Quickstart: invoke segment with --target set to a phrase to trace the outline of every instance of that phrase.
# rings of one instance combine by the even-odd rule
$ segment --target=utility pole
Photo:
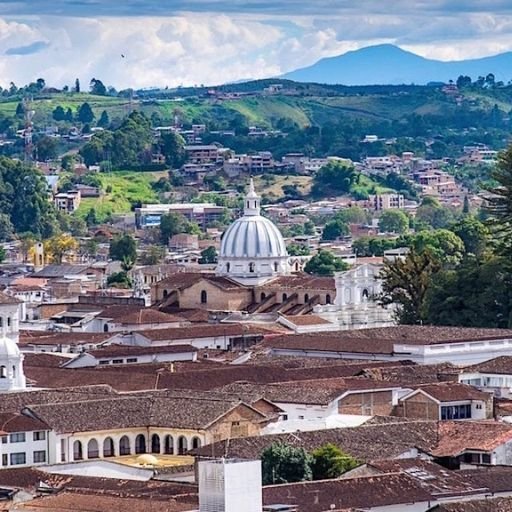
[[[24,156],[25,162],[31,162],[33,158],[33,142],[32,138],[33,126],[32,120],[34,116],[35,112],[32,108],[32,99],[29,95],[23,99],[24,115],[25,126],[24,135],[24,146],[25,151]]]

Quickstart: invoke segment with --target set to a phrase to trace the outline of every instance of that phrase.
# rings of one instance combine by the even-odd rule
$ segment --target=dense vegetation
[[[405,259],[386,263],[383,271],[384,289],[381,298],[382,304],[395,304],[397,318],[401,323],[447,325],[477,327],[495,327],[508,328],[512,326],[512,146],[501,157],[499,163],[492,176],[497,185],[489,192],[486,208],[488,218],[485,224],[467,213],[447,230],[421,231],[408,241],[411,251]]]

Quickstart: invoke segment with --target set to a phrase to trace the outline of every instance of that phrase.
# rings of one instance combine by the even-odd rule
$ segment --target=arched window
[[[230,266],[231,266],[229,262],[226,264],[226,270],[228,274],[230,271]]]
[[[201,304],[206,304],[207,302],[207,292],[206,290],[202,290],[201,293]]]
[[[299,264],[297,261],[295,264],[295,271],[298,272],[299,270]]]
[[[144,435],[140,434],[136,436],[135,445],[135,453],[137,454],[146,453],[146,440]]]
[[[165,454],[171,454],[171,456],[174,452],[174,441],[172,436],[171,435],[167,435],[166,437],[165,435],[164,448]]]
[[[11,317],[7,317],[7,326],[10,327],[11,325]]]
[[[73,460],[82,460],[83,458],[83,450],[81,441],[76,440],[73,444]]]
[[[277,272],[279,268],[279,266],[278,262],[274,262],[274,271]]]
[[[157,434],[153,434],[151,438],[151,453],[161,454],[160,453],[160,436]]]
[[[3,327],[3,317],[0,317],[0,328]]]
[[[103,457],[111,457],[115,455],[115,448],[113,439],[109,437],[105,438],[105,439],[103,443]]]
[[[306,293],[304,296],[304,303],[308,303],[309,299],[309,294]]]
[[[266,296],[267,295],[263,292],[262,291],[260,298],[261,301],[265,300]]]
[[[369,299],[369,291],[366,289],[364,289],[362,293],[362,297],[363,301],[365,299]]]
[[[16,376],[16,367],[14,364],[12,367],[12,376],[15,380]]]
[[[0,366],[0,378],[4,379],[7,378],[7,371],[6,366]]]
[[[165,289],[163,292],[163,298],[165,299],[168,295],[168,291]]]
[[[120,439],[119,444],[119,454],[122,455],[129,455],[131,454],[130,441],[128,437],[129,436],[124,436]]]
[[[180,436],[178,440],[178,455],[183,455],[188,449],[188,445],[187,440],[184,436]]]
[[[283,293],[282,296],[282,302],[285,302],[286,301],[288,297],[286,293]]]
[[[105,323],[103,327],[103,331],[106,333],[110,332],[109,331],[109,327],[107,323]]]
[[[331,304],[331,296],[332,295],[328,294],[326,296],[326,304]]]
[[[254,262],[250,262],[249,265],[249,271],[250,273],[254,273],[255,271],[255,264]]]
[[[96,439],[92,439],[88,442],[87,449],[87,455],[88,459],[99,458],[99,450],[98,443]]]
[[[192,449],[196,449],[201,447],[201,442],[200,438],[196,437],[195,436],[192,440]]]

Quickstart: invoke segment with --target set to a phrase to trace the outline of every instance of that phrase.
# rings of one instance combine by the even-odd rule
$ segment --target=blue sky
[[[86,84],[93,76],[117,87],[175,86],[182,84],[214,84],[241,79],[273,76],[311,64],[321,58],[377,43],[393,43],[427,57],[451,60],[489,55],[512,50],[512,0],[361,0],[357,1],[339,0],[313,1],[305,0],[0,0],[0,85],[6,86],[10,81],[22,84],[41,76],[51,85],[71,84],[77,76]]]

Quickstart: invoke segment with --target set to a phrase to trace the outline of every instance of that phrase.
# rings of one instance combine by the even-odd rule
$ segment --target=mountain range
[[[282,78],[288,79],[300,82],[311,82],[329,84],[360,85],[391,85],[412,84],[423,85],[433,82],[446,82],[457,79],[459,75],[469,75],[474,81],[480,76],[486,76],[490,73],[494,74],[497,81],[507,82],[512,79],[512,52],[508,52],[483,58],[457,61],[443,61],[428,59],[390,44],[384,44],[364,48],[333,57],[322,59],[313,65],[287,73]]]

